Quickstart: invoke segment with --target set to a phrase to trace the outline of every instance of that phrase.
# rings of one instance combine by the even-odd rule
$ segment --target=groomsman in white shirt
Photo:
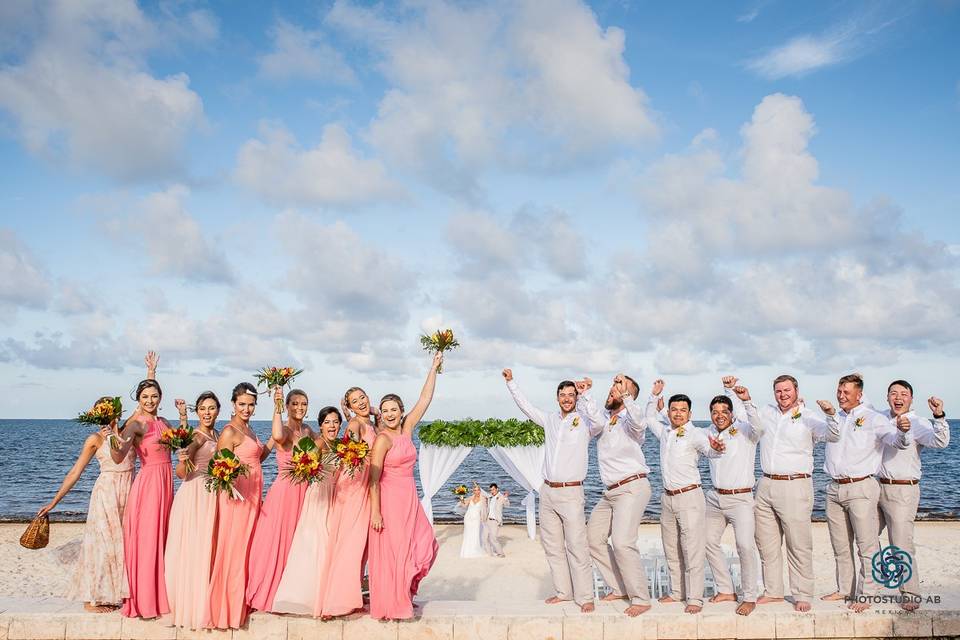
[[[758,434],[762,475],[756,489],[754,507],[757,545],[761,558],[764,593],[756,602],[763,604],[784,601],[783,559],[782,546],[785,542],[790,586],[794,609],[801,612],[810,611],[814,587],[812,528],[813,492],[812,479],[814,443],[839,440],[838,425],[830,425],[805,407],[800,399],[797,379],[785,374],[773,379],[774,402],[745,416]],[[745,401],[744,406],[752,405],[752,401]]]
[[[691,402],[688,396],[681,394],[672,395],[667,404],[670,427],[665,427],[659,421],[658,403],[665,383],[658,379],[654,384],[653,393],[646,406],[645,417],[648,427],[660,442],[660,465],[664,489],[661,499],[661,536],[670,576],[671,593],[659,599],[660,603],[686,602],[685,613],[697,614],[702,610],[704,589],[705,527],[705,505],[698,465],[699,456],[719,457],[725,449],[724,443],[707,435],[706,430],[696,428],[690,420]]]
[[[630,604],[625,611],[628,616],[635,617],[651,609],[646,574],[637,544],[642,517],[651,496],[651,488],[647,478],[649,471],[642,449],[647,421],[638,407],[633,413],[641,417],[637,421],[624,408],[626,402],[634,403],[639,393],[638,384],[631,378],[622,374],[615,377],[602,411],[598,410],[594,404],[589,405],[591,412],[586,416],[590,422],[591,434],[598,438],[597,447],[598,466],[605,491],[591,513],[587,532],[591,555],[605,582],[613,590],[604,600],[628,600]]]
[[[737,600],[734,586],[721,545],[721,538],[728,524],[733,526],[737,551],[740,559],[743,600],[735,611],[740,615],[749,615],[755,608],[759,592],[760,564],[755,538],[755,527],[753,486],[755,482],[756,450],[760,435],[749,422],[734,418],[734,402],[726,395],[714,397],[710,405],[711,425],[707,430],[708,434],[726,445],[726,452],[719,458],[708,458],[713,489],[706,493],[706,556],[716,583],[716,593],[709,601],[713,603]],[[750,402],[750,396],[746,387],[736,386],[726,391],[735,393],[739,402]],[[756,407],[752,403],[743,406],[747,414],[753,413],[753,421],[757,423]],[[729,379],[736,383],[736,378],[724,378],[725,385]]]
[[[868,603],[859,601],[861,595],[871,596],[880,591],[872,575],[872,558],[879,550],[879,529],[878,506],[880,487],[874,475],[880,469],[885,445],[905,449],[913,444],[908,421],[894,426],[888,418],[862,403],[863,381],[859,374],[849,374],[839,379],[836,397],[841,411],[836,411],[829,401],[817,401],[830,423],[839,427],[840,440],[826,444],[824,470],[832,479],[827,491],[826,508],[828,529],[835,557],[837,590],[822,599],[827,600],[850,599],[848,607],[858,613],[870,608]],[[855,542],[860,560],[859,580],[856,575],[853,547]]]
[[[896,380],[889,385],[887,396],[889,409],[883,413],[895,425],[907,425],[915,445],[902,449],[888,445],[884,445],[882,462],[877,477],[880,484],[879,510],[880,532],[887,528],[889,543],[907,552],[912,560],[912,576],[898,588],[902,595],[914,597],[904,599],[900,606],[911,612],[919,607],[919,572],[913,537],[915,519],[920,496],[921,460],[921,448],[942,449],[949,445],[950,431],[945,414],[942,400],[933,396],[927,400],[933,415],[933,422],[916,414],[912,409],[913,389],[910,383],[904,380]]]
[[[555,591],[545,602],[551,604],[572,600],[579,605],[583,613],[595,611],[592,568],[585,523],[583,483],[587,470],[588,447],[591,436],[585,419],[580,413],[589,397],[584,393],[589,386],[588,381],[575,383],[568,381],[561,382],[557,389],[558,412],[547,412],[534,407],[520,391],[510,369],[504,369],[502,373],[512,397],[522,412],[534,422],[544,428],[545,433],[543,475],[545,479],[539,491],[540,499],[539,515],[541,540],[551,573]]]
[[[488,517],[484,526],[483,541],[484,546],[490,554],[500,557],[504,557],[503,549],[499,541],[499,530],[503,522],[503,508],[509,505],[509,492],[500,492],[497,483],[490,483],[490,492],[486,494]]]

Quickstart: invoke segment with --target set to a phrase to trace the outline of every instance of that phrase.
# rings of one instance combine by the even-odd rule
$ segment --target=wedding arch
[[[485,447],[495,461],[527,492],[521,503],[525,508],[525,517],[528,535],[532,540],[536,535],[536,494],[543,481],[542,468],[544,457],[544,429],[530,421],[489,419],[484,421],[467,419],[459,421],[436,421],[420,426],[419,474],[423,496],[421,501],[429,521],[433,523],[432,499],[464,460],[474,447]]]

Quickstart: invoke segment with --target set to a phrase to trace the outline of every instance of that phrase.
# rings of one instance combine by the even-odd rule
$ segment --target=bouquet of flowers
[[[366,463],[370,452],[367,442],[362,439],[359,434],[352,434],[348,431],[337,441],[328,457],[328,462],[352,478],[361,470]]]
[[[295,484],[312,483],[320,482],[323,478],[323,467],[319,449],[313,439],[309,437],[302,437],[293,447],[290,465],[284,471],[285,475]]]
[[[240,476],[246,477],[249,473],[249,467],[242,463],[232,450],[224,448],[217,452],[209,462],[206,473],[205,487],[208,492],[227,492],[234,499],[244,500],[243,495],[233,486]]]
[[[468,490],[466,486],[461,484],[453,488],[452,491],[453,494],[458,497],[463,497],[468,494]]]
[[[451,350],[460,346],[454,335],[452,329],[448,329],[442,330],[438,330],[434,333],[430,335],[421,335],[420,340],[421,344],[425,350],[431,353],[440,353]],[[437,367],[437,374],[442,373],[442,364]]]
[[[273,388],[278,387],[283,387],[289,385],[296,376],[302,373],[303,369],[295,369],[291,367],[264,367],[255,374],[255,377],[259,386],[265,385],[268,391]],[[283,405],[281,400],[277,399],[275,402],[275,408],[278,413],[282,411]]]
[[[89,424],[101,426],[108,425],[121,417],[123,411],[120,397],[104,397],[97,401],[97,402],[91,410],[79,413],[75,421],[81,424]],[[109,444],[112,449],[119,450],[119,443],[116,437],[112,435],[109,438]]]
[[[167,448],[172,452],[187,448],[192,443],[195,431],[191,425],[184,426],[169,427],[160,432],[159,444]],[[184,461],[185,469],[188,474],[193,472],[196,468],[192,461],[188,460]]]

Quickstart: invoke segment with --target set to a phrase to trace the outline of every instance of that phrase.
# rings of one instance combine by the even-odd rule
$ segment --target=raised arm
[[[154,351],[148,351],[145,356],[144,361],[146,368],[146,379],[156,380],[156,375],[159,359],[159,355]]]
[[[125,459],[136,438],[143,435],[144,425],[142,421],[130,417],[125,424],[122,430],[117,430],[116,420],[112,425],[111,433],[117,440],[119,447],[110,449],[111,457],[115,463],[119,464]]]
[[[283,406],[283,393],[281,387],[278,386],[274,388],[274,410],[272,420],[271,437],[275,444],[282,445],[286,443],[287,435],[282,422],[282,409],[278,412],[277,406]],[[278,405],[277,400],[280,401]]]
[[[645,408],[644,417],[647,426],[655,436],[659,439],[663,436],[664,430],[664,426],[659,419],[659,411],[662,401],[662,394],[665,382],[661,379],[657,379],[654,383],[651,393]]]
[[[735,420],[743,422],[748,422],[748,417],[743,402],[735,391],[737,387],[738,378],[734,376],[723,376],[722,381],[725,395],[730,398],[733,404],[733,413]]]
[[[513,377],[512,370],[508,368],[503,370],[502,374],[506,382],[507,387],[519,409],[532,421],[542,427],[547,428],[549,424],[546,413],[532,405],[521,391]]]
[[[808,411],[804,410],[801,418],[806,426],[810,429],[815,442],[838,442],[840,439],[840,431],[839,420],[835,410],[830,402],[825,400],[818,400],[817,403],[826,416],[825,421],[813,415]]]
[[[932,426],[928,429],[918,430],[914,437],[916,441],[924,447],[933,448],[944,448],[948,446],[950,441],[950,430],[945,413],[943,401],[936,397],[931,397],[928,401],[928,405],[933,415],[933,421]]]
[[[380,491],[379,483],[382,474],[384,459],[392,444],[388,435],[380,434],[375,440],[371,454],[370,469],[368,488],[371,506],[370,525],[375,531],[381,531],[384,526],[381,510]]]
[[[575,383],[578,393],[576,408],[578,412],[585,419],[591,437],[595,437],[601,433],[606,425],[606,418],[589,392],[592,382],[588,377],[583,380]]]
[[[73,466],[64,478],[60,487],[52,500],[38,511],[37,516],[45,515],[52,510],[73,487],[79,479],[87,465],[102,444],[104,438],[108,437],[110,433],[107,427],[103,427],[100,434],[92,434],[87,437]]]
[[[743,386],[737,385],[728,390],[733,393],[736,399],[735,406],[739,403],[740,408],[742,409],[746,420],[737,418],[741,428],[752,442],[758,442],[763,433],[763,426],[756,405],[754,404],[747,388]]]
[[[402,433],[410,433],[416,429],[416,427],[426,412],[433,398],[436,382],[438,368],[442,365],[443,357],[442,351],[435,353],[423,387],[420,395],[416,403],[405,417],[402,427]]]

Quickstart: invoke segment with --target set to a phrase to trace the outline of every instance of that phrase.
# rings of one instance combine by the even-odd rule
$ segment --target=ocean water
[[[27,521],[53,497],[65,475],[73,464],[90,427],[67,420],[0,420],[0,521]],[[960,447],[957,442],[960,421],[950,420],[952,444],[944,450],[927,450],[922,454],[923,474],[918,519],[960,519],[960,485],[953,480],[953,473],[960,465]],[[441,522],[455,522],[461,520],[454,511],[455,501],[450,490],[460,482],[469,486],[476,481],[485,487],[493,481],[516,498],[504,514],[507,522],[522,523],[524,514],[520,501],[525,493],[499,466],[484,449],[476,447],[433,499],[435,520]],[[85,519],[90,492],[97,475],[97,462],[91,461],[80,480],[51,514],[51,520],[80,521]],[[648,437],[644,445],[653,493],[644,521],[655,521],[659,518],[661,480],[658,463],[658,445],[655,438]],[[589,513],[603,491],[596,463],[595,443],[590,446],[588,474],[585,483],[586,507]],[[815,493],[814,520],[823,520],[826,477],[822,471],[823,445],[815,447]],[[264,463],[265,484],[268,488],[278,472],[272,454]],[[253,428],[265,442],[270,432],[270,421],[253,421]],[[700,472],[706,488],[710,485],[707,462],[703,459]]]

